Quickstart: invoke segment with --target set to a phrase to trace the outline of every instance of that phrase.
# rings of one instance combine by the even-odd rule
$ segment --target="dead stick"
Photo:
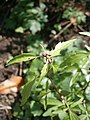
[[[68,28],[73,24],[71,23],[70,23],[64,27],[57,35],[55,35],[53,39],[55,39],[59,37],[60,35],[61,34]]]
[[[85,32],[85,30],[79,25],[76,26],[82,31]]]
[[[53,40],[54,40],[60,36],[64,31],[72,25],[72,23],[69,23],[69,24],[65,26],[62,30],[51,39],[50,40],[48,44],[51,44],[49,43],[53,42]]]

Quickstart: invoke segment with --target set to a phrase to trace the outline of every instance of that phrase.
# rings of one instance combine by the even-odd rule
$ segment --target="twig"
[[[19,76],[22,76],[22,68],[23,62],[20,62],[20,67],[19,72]],[[21,46],[21,55],[23,52],[23,46]]]
[[[62,95],[59,91],[57,87],[51,79],[51,74],[49,70],[47,76],[48,77],[51,83],[59,96],[60,100],[62,100]]]
[[[62,30],[51,39],[50,40],[48,44],[51,44],[49,43],[53,42],[53,40],[54,40],[60,36],[64,31],[72,25],[72,23],[69,23],[69,24],[65,26]]]
[[[58,90],[56,86],[50,78],[49,79],[53,86],[60,98],[61,101],[62,99],[62,95]]]
[[[68,28],[73,24],[71,23],[70,23],[64,27],[57,35],[55,35],[53,39],[55,39],[59,37],[60,35],[61,34]]]
[[[0,110],[5,109],[3,110],[7,109],[11,109],[11,107],[7,105],[8,106],[0,104]]]
[[[82,31],[85,32],[85,30],[79,25],[76,26]]]
[[[71,22],[69,21],[65,21],[60,23],[62,27],[63,26],[64,26],[68,24],[69,23]]]

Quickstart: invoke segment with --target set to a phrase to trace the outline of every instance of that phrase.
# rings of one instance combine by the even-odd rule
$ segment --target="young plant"
[[[60,55],[60,51],[64,49],[74,42],[76,39],[73,39],[75,40],[71,40],[66,42],[61,43],[61,42],[56,45],[54,50],[49,51],[47,50],[43,50],[45,51],[41,54],[43,55],[39,55],[37,56],[32,54],[34,53],[24,53],[19,55],[15,57],[9,61],[8,61],[7,65],[10,65],[15,63],[29,61],[35,59],[39,59],[43,57],[44,59],[43,60],[44,64],[42,69],[41,72],[41,73],[38,80],[38,85],[40,83],[44,76],[46,76],[46,75],[48,72],[50,68],[49,69],[51,63],[53,67],[53,58]],[[31,87],[34,83],[35,78],[36,80],[35,76],[35,74],[32,78],[32,80],[31,80],[27,83],[26,84],[24,87],[23,91],[22,89],[22,95],[23,97],[22,102],[23,100],[22,105],[25,104],[25,103],[29,96],[29,93],[27,93],[27,96],[25,98],[26,92],[26,88],[27,90],[27,92],[30,91],[28,89],[31,89]]]
[[[33,33],[31,34],[34,34],[39,31],[42,31],[40,30],[44,27],[44,23],[48,22],[47,21],[47,16],[44,11],[45,7],[46,7],[45,4],[40,2],[39,6],[34,7],[36,6],[34,6],[35,2],[33,2],[30,0],[31,1],[25,0],[20,0],[14,8],[9,18],[6,22],[5,28],[6,27],[8,29],[14,30],[19,33],[23,33],[25,30],[29,30]]]
[[[88,119],[90,118],[89,113],[90,112],[89,108],[87,108],[88,103],[89,102],[85,103],[89,98],[89,94],[87,94],[89,90],[89,81],[87,80],[88,70],[86,71],[85,72],[86,68],[88,69],[90,57],[89,58],[90,53],[89,51],[79,50],[75,52],[67,54],[68,52],[64,55],[62,60],[62,54],[63,50],[72,45],[72,42],[75,46],[76,39],[64,42],[61,43],[61,42],[56,45],[54,50],[49,51],[42,47],[44,52],[39,54],[40,55],[35,55],[32,53],[24,53],[15,57],[8,62],[7,65],[8,65],[24,61],[32,60],[32,62],[28,75],[28,82],[26,83],[21,91],[22,101],[21,99],[21,103],[22,107],[23,105],[27,106],[29,103],[30,107],[31,113],[34,117],[38,116],[54,118],[57,119],[57,117],[61,120],[82,120],[83,116],[86,119],[83,119],[83,120]],[[43,66],[41,72],[37,74],[37,68],[38,70],[42,66]],[[44,106],[44,110],[42,109],[42,105]],[[33,94],[31,96],[30,92],[31,93]]]
[[[69,7],[64,11],[63,15],[63,19],[64,18],[68,20],[71,20],[73,17],[73,19],[76,23],[78,25],[82,23],[85,23],[86,21],[86,17],[83,12],[79,11],[77,8],[73,8]]]

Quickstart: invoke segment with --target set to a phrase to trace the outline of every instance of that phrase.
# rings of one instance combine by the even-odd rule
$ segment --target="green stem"
[[[47,75],[51,83],[58,95],[61,101],[62,101],[62,95],[59,91],[57,87],[51,79],[51,75],[50,71],[48,71],[48,75]]]

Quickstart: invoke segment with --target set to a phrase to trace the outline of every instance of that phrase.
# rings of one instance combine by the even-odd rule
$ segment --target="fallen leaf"
[[[73,16],[70,20],[70,21],[75,27],[77,25],[76,20],[75,16],[74,18]]]
[[[19,92],[18,91],[20,88],[24,83],[24,81],[22,77],[20,76],[12,76],[11,78],[4,81],[5,82],[0,83],[0,93],[2,94],[6,94],[14,92],[13,93]]]

